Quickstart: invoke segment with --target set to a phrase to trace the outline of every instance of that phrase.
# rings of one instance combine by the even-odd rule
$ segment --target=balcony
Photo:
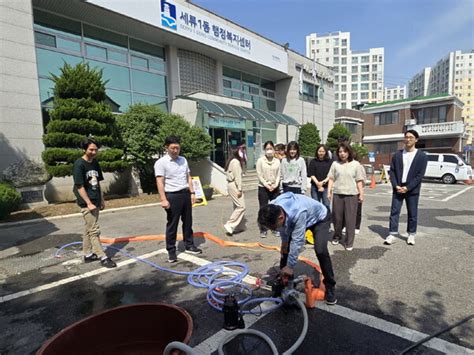
[[[457,137],[466,135],[465,129],[465,125],[463,121],[458,121],[441,123],[421,124],[416,124],[414,121],[416,120],[408,120],[407,123],[407,129],[413,129],[417,131],[422,138],[447,137]]]

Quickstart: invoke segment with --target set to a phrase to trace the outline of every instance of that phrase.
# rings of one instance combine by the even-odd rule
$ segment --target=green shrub
[[[341,124],[335,124],[331,130],[329,131],[327,139],[326,144],[331,151],[335,152],[338,146],[338,139],[343,136],[348,138],[350,142],[351,135],[350,131],[344,126]]]
[[[320,139],[319,132],[316,126],[312,123],[304,123],[299,129],[299,136],[298,141],[300,148],[300,153],[302,156],[313,157],[315,154],[316,148],[320,143]]]
[[[0,183],[0,219],[4,219],[9,216],[11,212],[17,210],[21,202],[21,197],[20,193],[16,191],[13,187],[5,183]]]
[[[80,147],[81,142],[88,136],[82,134],[74,133],[53,132],[47,134],[43,136],[43,142],[46,147],[70,147],[68,148]],[[94,136],[94,139],[102,146],[113,146],[115,139],[110,136]]]
[[[48,124],[46,128],[48,133],[57,132],[71,133],[72,132],[78,133],[86,136],[90,134],[94,135],[99,135],[103,134],[107,132],[107,125],[93,120],[87,119],[83,119],[79,120],[74,118],[66,121],[62,120],[51,120]]]

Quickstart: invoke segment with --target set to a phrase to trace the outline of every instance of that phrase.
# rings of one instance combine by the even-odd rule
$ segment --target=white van
[[[441,179],[446,184],[453,184],[460,181],[472,180],[472,167],[455,154],[441,153],[427,153],[428,161],[426,172],[424,177],[432,179]]]

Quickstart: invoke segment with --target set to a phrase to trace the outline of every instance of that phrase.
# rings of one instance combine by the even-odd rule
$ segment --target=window
[[[362,101],[363,100],[367,100],[368,98],[368,92],[362,92],[360,97]]]
[[[35,40],[36,44],[44,45],[47,46],[52,47],[56,47],[56,37],[52,35],[45,34],[37,31],[35,31]]]
[[[376,55],[372,55],[372,62],[377,62],[378,56]]]
[[[357,82],[358,80],[358,75],[352,75],[351,78],[352,83],[353,82]]]
[[[318,86],[315,85],[311,83],[305,82],[303,82],[303,92],[302,96],[300,93],[300,99],[304,100],[302,101],[318,102]]]
[[[361,90],[369,90],[369,85],[368,83],[365,83],[361,84]]]
[[[399,116],[398,111],[393,111],[391,112],[376,113],[374,116],[375,118],[375,125],[386,125],[399,123]]]
[[[334,47],[333,52],[334,55],[338,55],[339,53],[339,48],[335,48]]]
[[[346,48],[342,48],[341,50],[341,54],[343,55],[347,55],[347,49]]]
[[[362,74],[361,77],[361,81],[369,81],[369,74]]]
[[[353,91],[357,91],[358,89],[358,84],[352,84],[351,87],[352,92]]]
[[[429,107],[412,110],[412,112],[417,121],[417,124],[441,123],[446,122],[447,106],[444,105],[442,106]]]
[[[376,83],[372,83],[372,90],[376,90],[377,88],[377,84]]]
[[[347,46],[347,39],[342,39],[342,46]]]
[[[352,101],[353,100],[357,100],[358,96],[358,94],[356,93],[352,93],[351,96]]]
[[[347,76],[343,75],[342,77],[341,75],[341,81],[342,83],[346,83],[347,81]]]
[[[343,57],[342,59],[341,57],[341,63],[342,65],[346,65],[347,63],[347,58]]]
[[[458,160],[455,156],[449,155],[447,155],[443,154],[443,161],[446,162],[451,163],[458,164]]]
[[[383,60],[382,56],[380,54],[379,59],[380,64]]]
[[[352,64],[358,64],[358,57],[354,56],[352,58]]]
[[[342,93],[341,96],[341,100],[346,100],[347,95],[344,93]]]
[[[343,66],[345,67],[341,67],[341,73],[347,73],[347,67]]]
[[[347,89],[347,85],[345,84],[341,84],[341,91],[346,91]]]
[[[337,46],[339,45],[339,38],[334,38],[333,41],[334,45]]]
[[[374,73],[372,75],[372,80],[375,81],[377,80],[378,75]]]
[[[358,66],[352,66],[351,69],[352,73],[358,73]]]
[[[397,146],[397,142],[386,142],[382,143],[378,143],[374,144],[374,151],[378,154],[386,154],[395,152],[398,148]]]
[[[361,72],[364,73],[370,72],[369,71],[369,65],[362,65],[361,68]]]
[[[329,48],[326,48],[326,53],[329,53]]]
[[[372,71],[377,71],[377,64],[372,64]]]
[[[339,64],[339,57],[334,57],[333,60],[334,65],[335,64]]]
[[[367,56],[361,56],[361,63],[368,63],[369,61],[369,56],[365,55]]]
[[[439,157],[438,155],[428,154],[427,155],[428,161],[438,162]]]

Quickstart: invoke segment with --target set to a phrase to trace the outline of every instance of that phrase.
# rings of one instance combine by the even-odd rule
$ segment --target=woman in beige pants
[[[226,164],[226,173],[228,185],[228,192],[232,199],[234,209],[228,221],[225,223],[224,228],[227,235],[232,235],[244,221],[245,209],[245,203],[242,188],[242,168],[240,162],[238,150],[232,150],[232,156]],[[243,229],[243,225],[241,229]]]

